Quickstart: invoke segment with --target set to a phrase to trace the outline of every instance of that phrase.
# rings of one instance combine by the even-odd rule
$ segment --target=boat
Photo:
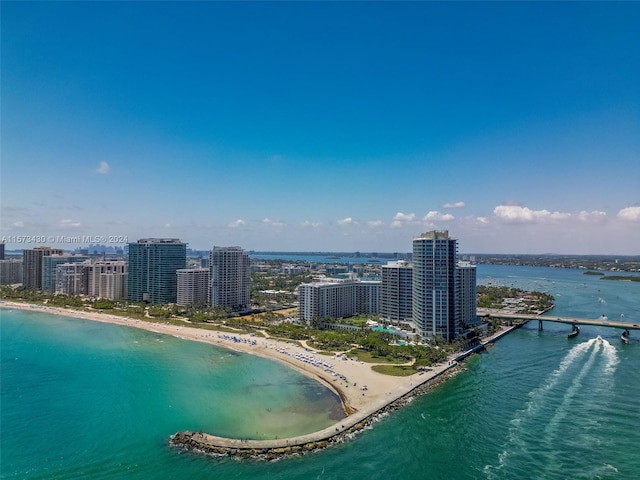
[[[603,341],[602,337],[599,334],[596,338],[596,341],[600,343],[604,342]]]
[[[573,338],[577,336],[579,334],[580,330],[578,326],[577,325],[573,325],[573,330],[568,334],[568,338]]]
[[[629,342],[629,332],[630,331],[626,330],[621,334],[621,339],[623,343],[628,344]]]

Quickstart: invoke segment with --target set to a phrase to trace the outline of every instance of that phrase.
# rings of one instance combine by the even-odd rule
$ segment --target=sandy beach
[[[349,359],[345,360],[340,356],[321,355],[292,343],[248,334],[235,334],[191,327],[187,324],[181,326],[158,322],[146,321],[102,313],[85,311],[6,301],[0,301],[0,307],[7,309],[18,309],[40,312],[132,327],[189,340],[202,342],[279,361],[320,382],[338,394],[342,400],[345,412],[349,414],[374,411],[434,377],[451,366],[447,363],[434,366],[429,371],[405,377],[401,377],[379,374],[371,369],[372,364]]]

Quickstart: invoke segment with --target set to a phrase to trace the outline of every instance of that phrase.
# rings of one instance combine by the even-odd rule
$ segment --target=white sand
[[[9,309],[14,308],[122,325],[173,336],[180,338],[208,343],[233,350],[257,355],[279,361],[319,381],[339,394],[342,399],[346,412],[350,414],[358,411],[362,413],[375,411],[450,367],[448,362],[434,366],[430,371],[405,377],[385,375],[374,372],[371,368],[372,364],[351,360],[343,360],[337,357],[316,354],[294,344],[263,337],[222,332],[185,326],[180,326],[157,322],[145,321],[97,312],[92,312],[5,301],[0,301],[0,307]],[[312,357],[317,361],[332,365],[330,368],[314,365],[295,357],[296,353]],[[343,381],[338,375],[345,375],[347,382]],[[235,341],[230,337],[235,337],[241,341]],[[366,385],[367,391],[360,389]],[[336,376],[332,375],[331,371],[335,372]]]

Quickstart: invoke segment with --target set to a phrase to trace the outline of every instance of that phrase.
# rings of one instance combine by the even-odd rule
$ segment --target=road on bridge
[[[503,319],[526,320],[551,321],[551,322],[581,325],[603,326],[617,328],[632,330],[640,330],[640,324],[618,321],[612,321],[605,317],[594,319],[589,319],[573,317],[557,317],[546,315],[542,315],[522,314],[506,312],[498,309],[486,309],[478,308],[477,311],[479,317],[490,317]]]

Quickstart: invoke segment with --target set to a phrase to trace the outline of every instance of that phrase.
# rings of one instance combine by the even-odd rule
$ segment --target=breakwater
[[[214,456],[231,456],[271,461],[284,457],[295,455],[301,455],[345,442],[364,430],[370,427],[381,418],[412,401],[414,397],[424,394],[436,386],[459,373],[464,367],[458,362],[497,340],[521,325],[502,329],[483,341],[477,346],[459,355],[452,361],[433,368],[429,371],[414,376],[415,380],[392,394],[359,411],[353,413],[336,424],[316,432],[291,438],[267,440],[234,439],[216,436],[201,432],[185,431],[177,433],[170,437],[170,445],[187,450]],[[424,373],[425,379],[420,378]]]
[[[336,424],[314,433],[286,439],[262,440],[256,440],[234,439],[214,436],[201,432],[185,431],[174,434],[170,439],[170,444],[175,447],[212,456],[227,456],[270,461],[289,456],[301,455],[343,443],[349,440],[392,412],[411,402],[415,397],[426,393],[436,386],[459,373],[463,368],[462,364],[454,363],[446,366],[425,381],[418,384],[407,392],[396,398],[387,400],[383,398],[382,404],[355,413]]]

